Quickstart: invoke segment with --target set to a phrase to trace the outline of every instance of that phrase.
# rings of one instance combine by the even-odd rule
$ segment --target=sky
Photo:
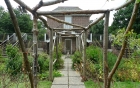
[[[59,6],[77,6],[82,9],[85,10],[93,10],[106,9],[115,8],[125,3],[127,0],[68,0],[62,3],[57,4],[49,6],[46,6],[39,9],[41,11],[50,11],[58,7]],[[32,8],[37,5],[40,0],[20,0],[22,1],[28,6],[31,8]],[[110,16],[109,24],[110,26],[113,21],[113,15],[115,12],[116,11],[111,11]],[[100,16],[99,14],[95,14],[97,15],[92,15],[90,18],[90,20],[94,20]],[[15,7],[20,6],[15,2],[13,1],[15,0],[10,0],[11,3],[14,8],[17,8]],[[3,6],[6,10],[7,8],[4,1],[5,0],[1,0],[0,2],[0,6]],[[43,0],[43,2],[54,1],[52,0]]]

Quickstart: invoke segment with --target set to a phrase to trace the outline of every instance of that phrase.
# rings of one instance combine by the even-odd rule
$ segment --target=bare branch
[[[68,22],[66,22],[57,18],[50,15],[45,16],[47,17],[58,22],[62,23],[73,26],[78,27],[84,29],[85,29],[85,28],[79,25],[70,23]]]
[[[26,9],[30,12],[31,12],[32,14],[33,10],[23,2],[20,0],[13,0],[20,5],[20,6],[25,8]]]
[[[105,13],[107,13],[105,12],[109,10],[78,10],[76,11],[60,11],[62,12],[58,11],[45,11],[47,12],[43,11],[37,11],[38,13],[38,15],[64,15],[77,14],[85,14],[89,15],[94,14]]]
[[[59,3],[66,1],[68,0],[56,0],[45,2],[42,1],[42,0],[32,9],[35,11],[37,11],[40,7],[45,6],[47,6]]]
[[[90,24],[85,28],[88,29],[97,23],[102,19],[105,17],[104,13],[103,15]]]

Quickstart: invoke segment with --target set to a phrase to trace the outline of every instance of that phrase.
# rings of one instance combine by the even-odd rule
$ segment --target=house
[[[79,33],[82,31],[80,30],[76,31],[68,31],[70,32],[63,31],[57,32],[60,34],[61,38],[59,38],[59,42],[61,42],[63,46],[63,53],[65,54],[69,52],[71,54],[75,52],[76,50],[76,37],[75,35],[71,36],[68,36],[74,34]],[[73,23],[71,24],[76,24],[80,25],[84,27],[88,26],[88,25],[90,22],[89,17],[90,19],[91,14],[74,14],[70,15],[51,15],[57,18],[65,21],[66,22]],[[75,28],[75,27],[61,23],[58,22],[51,19],[47,18],[48,25],[52,28],[63,28],[68,30],[74,28]],[[62,12],[60,11],[72,11],[83,10],[78,7],[61,6],[59,6],[59,7],[55,8],[57,9],[51,10],[55,12],[55,11],[59,12],[58,11]],[[49,31],[47,33],[48,35],[46,36],[49,36]]]

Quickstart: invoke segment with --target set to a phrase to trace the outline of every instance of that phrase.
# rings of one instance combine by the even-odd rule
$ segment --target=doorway
[[[65,50],[66,54],[69,54],[67,53],[72,54],[72,39],[65,39],[65,48],[66,46]]]

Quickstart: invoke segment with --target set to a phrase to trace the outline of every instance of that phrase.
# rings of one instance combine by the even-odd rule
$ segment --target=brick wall
[[[89,22],[89,17],[87,16],[79,16],[81,17],[77,16],[74,16],[72,19],[73,24],[77,24],[85,27],[88,26]]]
[[[81,17],[77,16],[73,16],[72,18],[72,22],[73,24],[77,24],[85,27],[86,26],[89,24],[89,17],[87,16],[79,16]],[[47,21],[48,21],[48,25],[53,28],[63,28],[63,24],[48,18]],[[53,16],[55,17],[62,20],[66,20],[64,18],[64,16]]]
[[[58,22],[51,19],[47,18],[48,25],[52,28],[62,28],[63,26],[63,24]],[[59,19],[64,20],[64,16],[53,16]]]

